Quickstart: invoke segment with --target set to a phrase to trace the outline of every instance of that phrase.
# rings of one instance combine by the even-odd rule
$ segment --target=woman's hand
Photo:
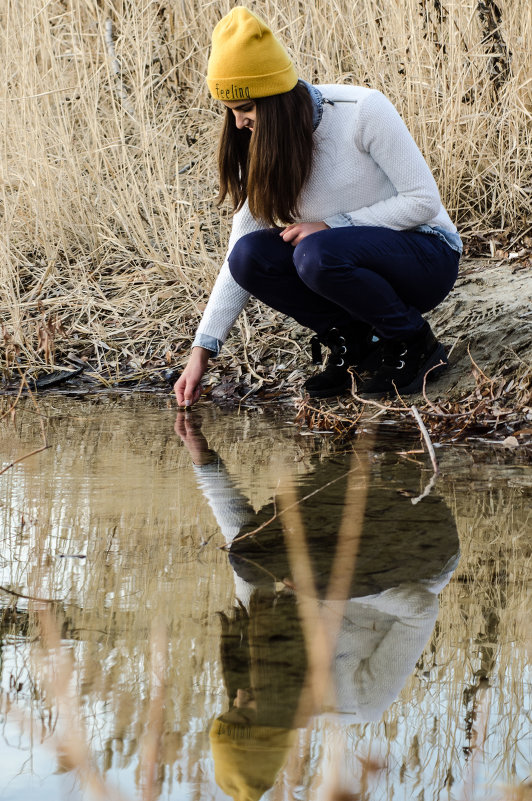
[[[314,222],[294,223],[284,228],[280,233],[280,235],[286,243],[291,243],[294,247],[307,236],[318,231],[328,229],[329,227],[325,222],[320,221],[318,222]]]
[[[212,355],[210,351],[204,348],[196,346],[192,350],[188,363],[174,386],[174,390],[178,405],[186,407],[193,405],[199,399],[201,392],[201,380],[207,368],[209,357]]]

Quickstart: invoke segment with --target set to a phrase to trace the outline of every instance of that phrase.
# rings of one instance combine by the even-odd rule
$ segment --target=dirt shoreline
[[[455,287],[446,300],[428,317],[437,335],[450,349],[450,367],[439,381],[432,386],[451,399],[458,397],[474,385],[469,353],[481,370],[491,377],[514,374],[516,382],[522,374],[529,372],[528,387],[530,391],[530,373],[532,369],[532,273],[530,266],[522,265],[513,266],[511,261],[492,263],[480,260],[468,260],[464,263]]]
[[[449,369],[435,382],[427,386],[426,396],[411,396],[400,402],[407,410],[413,403],[431,417],[430,404],[435,403],[446,418],[465,418],[469,434],[494,433],[499,439],[517,433],[519,444],[532,441],[532,276],[529,259],[521,263],[468,259],[462,263],[456,286],[446,300],[428,317],[437,335],[450,351]],[[220,357],[212,361],[206,377],[205,397],[222,406],[266,406],[297,411],[300,420],[316,428],[330,428],[336,419],[341,430],[347,430],[360,413],[360,403],[349,396],[313,404],[307,413],[301,391],[302,383],[312,370],[305,343],[309,333],[289,322],[287,327],[280,326],[278,316],[270,321],[271,333],[255,351],[251,346],[257,338],[252,335],[246,348],[237,332],[233,335],[232,348],[225,348]],[[173,364],[167,364],[161,359],[155,369],[151,365],[137,372],[124,363],[124,369],[112,377],[98,374],[89,358],[83,373],[43,388],[37,386],[37,395],[44,391],[79,397],[100,394],[127,394],[143,392],[171,396],[171,385],[188,359],[187,344]],[[287,341],[295,346],[285,345],[284,352],[292,355],[289,366],[281,369],[277,344],[280,337]],[[4,383],[2,395],[13,395],[21,387],[19,379]],[[253,333],[254,319],[252,310],[249,316]],[[70,369],[83,364],[78,358]],[[45,383],[51,377],[41,373]],[[386,402],[392,407],[399,402]]]
[[[437,381],[427,385],[425,393],[392,399],[382,404],[365,401],[371,412],[382,413],[404,427],[414,428],[418,423],[412,418],[412,406],[417,407],[430,436],[435,443],[474,441],[501,443],[510,448],[518,448],[532,456],[532,277],[529,258],[525,263],[513,264],[507,260],[494,263],[481,259],[470,259],[462,264],[459,277],[453,291],[439,307],[427,316],[437,336],[447,347],[449,354],[449,367]],[[361,409],[360,400],[350,399],[324,409],[303,401],[298,417],[312,427],[327,427],[340,434],[352,432]]]

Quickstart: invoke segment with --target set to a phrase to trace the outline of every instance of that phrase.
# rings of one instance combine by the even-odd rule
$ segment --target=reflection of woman
[[[221,789],[239,801],[258,799],[270,788],[282,767],[295,740],[297,727],[306,725],[306,719],[301,715],[300,699],[306,676],[305,646],[294,596],[286,591],[277,592],[269,588],[256,587],[246,609],[240,603],[229,616],[222,615],[221,660],[225,686],[230,703],[230,708],[215,720],[210,731],[211,747],[215,763],[216,780]]]
[[[216,781],[220,788],[237,801],[257,801],[273,785],[276,775],[282,768],[295,741],[297,727],[306,725],[307,715],[300,702],[307,671],[305,645],[294,593],[286,589],[277,590],[272,583],[272,577],[255,565],[256,574],[253,581],[242,580],[235,571],[236,605],[229,615],[222,613],[221,663],[229,707],[213,722],[210,733],[211,750],[214,756]],[[176,421],[176,431],[186,446],[196,467],[199,480],[213,481],[210,490],[222,514],[221,526],[229,543],[240,531],[243,521],[250,521],[254,515],[246,499],[235,490],[228,475],[193,419],[180,413]]]
[[[332,668],[336,694],[321,711],[337,711],[348,722],[377,721],[398,695],[430,637],[438,612],[437,594],[447,584],[457,561],[458,541],[455,522],[446,504],[434,494],[415,505],[411,502],[414,475],[403,465],[393,466],[400,483],[383,474],[370,483],[361,539],[348,598],[344,601],[325,601],[346,490],[348,464],[342,456],[320,464],[302,483],[299,495],[304,496],[323,486],[323,490],[300,506],[318,594],[333,612],[343,615]],[[253,729],[246,733],[246,726],[281,728],[278,740],[248,743],[256,756],[265,752],[263,767],[282,766],[295,728],[305,723],[300,700],[305,681],[304,643],[294,597],[275,590],[275,581],[291,586],[291,571],[282,528],[277,518],[255,535],[245,539],[239,538],[274,517],[275,504],[268,504],[255,515],[242,493],[234,486],[221,459],[210,449],[201,431],[189,417],[179,413],[175,429],[192,455],[198,480],[228,544],[234,573],[237,608],[232,616],[223,618],[222,658],[225,684],[233,707],[216,721],[210,737],[215,757],[217,745],[225,746],[221,775],[216,761],[218,782],[233,780],[250,760],[241,738],[252,737]]]
[[[216,355],[250,293],[315,332],[318,340],[332,349],[326,370],[304,384],[310,395],[325,397],[343,392],[350,382],[348,366],[374,373],[361,390],[378,395],[397,390],[407,394],[421,389],[424,373],[447,356],[421,315],[439,304],[453,287],[462,243],[443,206],[432,174],[396,109],[379,91],[357,86],[311,86],[298,78],[286,51],[268,27],[246,8],[235,8],[219,22],[213,33],[207,80],[211,94],[227,108],[219,152],[220,202],[228,194],[236,210],[227,259],[222,268],[198,330],[190,360],[174,389],[180,406],[196,402],[209,357]]]

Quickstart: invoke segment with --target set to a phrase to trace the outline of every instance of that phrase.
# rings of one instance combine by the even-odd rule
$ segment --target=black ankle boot
[[[448,364],[448,360],[444,347],[435,337],[428,323],[426,321],[421,330],[411,337],[400,339],[382,340],[382,364],[372,377],[360,384],[358,394],[368,397],[380,397],[393,394],[413,394],[422,390],[426,374],[430,370],[427,376],[427,381],[433,380],[441,374]]]
[[[304,384],[304,388],[310,397],[324,398],[339,395],[351,386],[351,376],[347,368],[352,367],[358,372],[370,371],[376,369],[383,359],[380,350],[380,340],[374,336],[371,328],[362,324],[340,329],[332,328],[325,335],[313,337],[311,341],[313,360],[315,364],[321,363],[321,354],[320,343],[325,345],[331,350],[324,370],[308,379]]]

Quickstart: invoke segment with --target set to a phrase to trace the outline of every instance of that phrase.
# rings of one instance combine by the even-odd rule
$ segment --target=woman
[[[445,298],[455,283],[462,246],[457,230],[442,205],[436,183],[424,159],[395,108],[379,91],[357,86],[312,86],[299,79],[286,51],[267,26],[246,8],[236,7],[214,27],[207,79],[209,90],[227,109],[219,150],[220,203],[228,194],[236,210],[228,252],[197,331],[189,362],[174,387],[179,405],[189,406],[198,399],[209,358],[218,353],[235,320],[251,294],[315,332],[312,351],[317,362],[320,342],[331,349],[326,369],[305,382],[305,390],[313,397],[335,396],[352,385],[348,368],[367,378],[358,384],[359,391],[371,397],[420,391],[427,370],[431,379],[447,365],[445,351],[422,316]]]

